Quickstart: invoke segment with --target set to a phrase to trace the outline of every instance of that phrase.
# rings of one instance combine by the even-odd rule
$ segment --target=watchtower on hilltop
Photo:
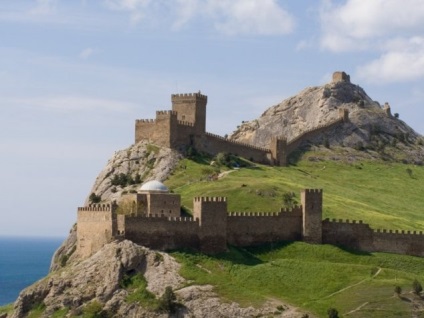
[[[177,119],[181,122],[185,122],[193,124],[196,135],[201,135],[205,133],[206,129],[206,114],[207,96],[203,95],[199,92],[198,93],[188,94],[175,94],[171,95],[172,106],[172,110],[177,113]]]

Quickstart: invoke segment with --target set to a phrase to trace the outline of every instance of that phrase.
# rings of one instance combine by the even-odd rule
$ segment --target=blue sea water
[[[19,237],[0,237],[0,306],[14,302],[18,296],[20,291],[45,276],[48,272],[52,256],[54,252],[61,244],[64,238],[41,238]]]

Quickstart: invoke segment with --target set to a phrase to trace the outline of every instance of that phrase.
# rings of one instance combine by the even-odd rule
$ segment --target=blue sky
[[[0,125],[1,220],[0,235],[65,236],[76,219],[76,207],[82,205],[97,175],[115,151],[129,146],[133,141],[134,119],[139,118],[154,118],[155,110],[170,109],[170,94],[201,91],[208,96],[207,131],[223,135],[232,132],[241,121],[255,119],[267,108],[309,86],[321,85],[329,81],[333,71],[345,71],[351,75],[352,82],[364,88],[372,98],[382,103],[389,102],[396,113],[419,133],[424,134],[423,88],[424,68],[424,2],[419,0],[348,0],[340,1],[296,0],[83,0],[79,1],[51,0],[28,1],[2,0],[0,6]]]

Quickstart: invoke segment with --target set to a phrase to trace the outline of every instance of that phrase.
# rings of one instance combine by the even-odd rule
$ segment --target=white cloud
[[[80,58],[83,59],[87,59],[91,56],[92,56],[95,51],[95,50],[91,48],[87,48],[83,50],[82,50],[79,55]]]
[[[217,30],[229,35],[242,34],[258,34],[262,35],[285,34],[290,33],[294,27],[294,18],[285,10],[278,5],[276,1],[272,0],[224,0],[220,1],[208,0],[207,6],[210,14],[218,20],[214,23]]]
[[[360,51],[377,53],[378,57],[373,60],[358,67],[358,77],[370,82],[399,82],[415,80],[424,77],[424,63],[423,59],[424,47],[422,35],[424,31],[424,2],[413,0],[375,0],[371,1],[355,0],[348,0],[340,5],[335,5],[329,0],[323,2],[320,15],[322,28],[321,47],[332,52]]]
[[[204,19],[213,25],[216,30],[228,35],[247,34],[265,35],[286,34],[291,32],[294,27],[294,19],[292,15],[278,4],[276,0],[167,0],[169,1],[159,0],[154,1],[148,0],[105,0],[107,7],[112,10],[128,12],[132,25],[146,20],[155,25],[160,24],[170,24],[172,29],[179,29],[196,19]]]
[[[67,112],[65,113],[78,112],[91,112],[96,111],[119,112],[131,112],[137,105],[132,103],[115,100],[76,96],[54,96],[52,97],[48,96],[46,97],[22,98],[14,98],[2,99],[2,103],[13,106],[27,107],[50,111]]]
[[[358,76],[372,82],[392,82],[416,80],[424,77],[424,37],[415,37],[405,41],[399,41],[394,47],[391,45],[389,46],[394,48],[386,52],[377,59],[369,63],[358,68]],[[399,46],[400,42],[404,45]]]
[[[321,40],[321,44],[323,48],[333,51],[346,51],[356,49],[363,49],[373,47],[380,44],[376,39],[384,39],[385,37],[402,36],[413,36],[420,32],[424,31],[424,2],[413,0],[375,0],[371,1],[355,0],[347,0],[345,4],[341,5],[334,5],[329,1],[325,1],[321,9],[321,21],[323,33]]]

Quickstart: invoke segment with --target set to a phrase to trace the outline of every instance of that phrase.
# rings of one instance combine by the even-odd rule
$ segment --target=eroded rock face
[[[50,317],[59,310],[68,309],[68,315],[75,316],[81,314],[86,306],[94,301],[100,304],[105,311],[114,317],[167,317],[169,315],[144,308],[137,303],[132,303],[125,300],[129,292],[122,287],[122,280],[125,275],[143,274],[147,282],[147,289],[158,297],[162,294],[167,286],[171,286],[176,293],[178,302],[182,304],[178,311],[171,317],[251,317],[262,315],[280,317],[300,317],[301,313],[295,309],[276,301],[270,301],[261,308],[244,308],[235,303],[222,302],[214,292],[212,286],[195,286],[183,287],[188,284],[179,274],[180,265],[169,254],[150,250],[126,240],[121,242],[114,242],[106,245],[94,255],[83,261],[74,260],[64,267],[51,273],[45,278],[22,291],[14,305],[14,312],[12,317],[17,318],[25,317],[30,310],[42,304],[44,307],[42,317]],[[280,313],[274,313],[279,305],[284,307],[284,311]]]
[[[385,149],[388,158],[399,161],[404,160],[411,163],[424,163],[424,148],[422,144],[422,137],[400,119],[396,118],[386,109],[388,105],[381,105],[369,97],[359,85],[343,82],[333,82],[320,87],[306,88],[297,95],[287,99],[278,104],[267,109],[259,118],[243,124],[229,138],[237,141],[250,143],[260,147],[268,147],[272,136],[284,136],[289,141],[306,131],[331,122],[339,116],[339,109],[343,108],[349,110],[349,122],[334,128],[309,140],[311,144],[322,145],[324,141],[330,146],[350,147],[355,149],[366,148],[376,152],[368,155],[381,158]]]
[[[174,150],[167,148],[162,148],[152,145],[145,141],[142,141],[123,150],[117,151],[98,175],[90,192],[100,196],[102,201],[106,201],[119,200],[123,191],[129,191],[138,189],[142,183],[152,180],[164,181],[175,168],[182,156],[181,154]],[[140,182],[133,184],[129,184],[125,186],[113,185],[112,180],[121,174],[130,177],[135,180],[139,174]],[[85,204],[89,204],[89,198],[87,197]]]

